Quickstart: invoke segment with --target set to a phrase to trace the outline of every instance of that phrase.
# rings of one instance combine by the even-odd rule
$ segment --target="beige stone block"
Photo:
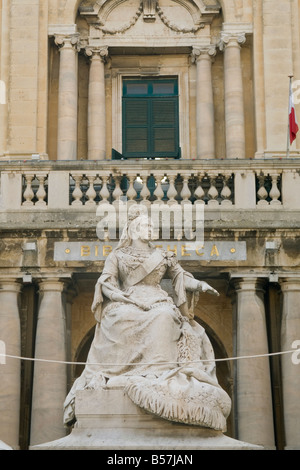
[[[283,171],[282,180],[282,200],[284,208],[289,209],[295,209],[300,210],[300,198],[295,196],[300,194],[300,176],[298,172],[294,171],[290,171],[286,170],[287,171]]]
[[[22,175],[19,173],[1,172],[1,204],[4,210],[10,210],[19,209],[21,205],[22,199]]]
[[[67,209],[69,206],[69,173],[61,171],[50,171],[48,178],[48,185],[49,189],[48,196],[48,205],[49,209]]]
[[[235,207],[237,208],[250,209],[254,209],[256,206],[256,202],[255,179],[255,175],[253,171],[236,171],[235,174]]]

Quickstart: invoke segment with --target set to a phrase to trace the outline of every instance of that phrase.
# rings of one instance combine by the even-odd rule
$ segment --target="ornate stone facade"
[[[272,353],[292,350],[300,339],[299,292],[299,195],[300,185],[299,134],[287,153],[287,131],[289,74],[293,74],[295,98],[300,77],[299,1],[280,0],[278,10],[272,0],[32,0],[0,2],[0,251],[0,339],[8,356],[0,365],[0,440],[15,449],[26,448],[65,436],[62,404],[76,377],[80,375],[93,335],[95,324],[90,310],[95,283],[111,250],[111,240],[98,241],[96,229],[101,208],[106,203],[117,209],[123,196],[148,208],[161,204],[170,209],[190,210],[195,224],[197,208],[204,207],[204,246],[197,245],[193,254],[188,251],[188,237],[178,240],[173,232],[167,244],[169,251],[177,249],[182,267],[197,279],[205,279],[221,293],[217,299],[205,297],[195,307],[196,319],[206,329],[218,359],[259,355],[263,357],[217,362],[217,378],[232,400],[232,411],[227,423],[229,437],[269,448],[300,449],[299,366],[290,354],[267,356]],[[176,144],[180,150],[176,156],[160,156],[126,157],[124,83],[160,84],[170,79],[176,90],[173,94]],[[157,139],[158,146],[167,140],[167,128],[160,126]],[[133,116],[135,129],[143,133],[140,115]],[[19,357],[55,360],[51,363],[15,359]],[[153,95],[135,95],[147,100]],[[162,92],[158,97],[171,98]],[[239,248],[242,241],[246,253]]]

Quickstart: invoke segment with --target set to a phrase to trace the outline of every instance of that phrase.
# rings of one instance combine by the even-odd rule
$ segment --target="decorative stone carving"
[[[91,58],[95,55],[99,55],[104,64],[105,63],[106,63],[109,56],[108,47],[109,46],[100,47],[96,47],[86,46],[85,49],[85,53],[87,57]]]
[[[192,52],[191,57],[193,63],[196,63],[199,58],[200,58],[201,54],[207,54],[211,57],[214,57],[216,54],[216,46],[212,44],[211,45],[203,46],[195,46],[192,48]]]
[[[80,35],[77,33],[69,35],[68,36],[60,34],[56,34],[54,37],[55,44],[60,48],[67,47],[71,47],[78,51],[80,50]]]
[[[156,17],[156,12],[157,0],[143,0],[143,17],[144,21],[155,21]]]
[[[102,27],[98,26],[99,30],[100,28],[104,34],[112,34],[123,33],[135,25],[135,24],[141,15],[143,11],[143,2],[141,2],[138,9],[137,9],[135,13],[129,22],[122,26],[118,28],[109,28],[104,26]]]
[[[162,22],[170,29],[176,32],[187,33],[195,33],[200,29],[205,28],[205,23],[201,22],[193,27],[190,28],[186,27],[182,27],[173,23],[169,20],[167,16],[159,5],[157,5],[157,8],[158,14]]]
[[[96,284],[92,310],[97,321],[95,335],[83,373],[75,382],[65,401],[65,424],[72,424],[76,420],[74,405],[76,393],[81,390],[102,390],[121,389],[139,407],[155,415],[170,421],[205,427],[220,431],[226,430],[226,420],[231,410],[231,400],[224,390],[220,387],[217,381],[213,349],[204,330],[194,319],[193,309],[198,299],[199,292],[207,292],[218,296],[218,292],[205,282],[197,280],[180,266],[173,252],[168,252],[154,247],[151,242],[152,226],[142,206],[133,205],[129,211],[128,221],[124,229],[118,246],[107,258],[103,271]],[[172,279],[174,291],[174,301],[159,283],[166,274]]]
[[[163,24],[174,32],[183,34],[194,33],[205,27],[206,24],[210,24],[215,16],[219,13],[220,7],[216,1],[213,5],[207,5],[199,1],[191,2],[187,0],[174,0],[175,4],[180,7],[188,12],[193,26],[183,25],[179,18],[178,23],[170,18],[165,8],[159,4],[159,0],[141,0],[130,20],[122,24],[122,20],[117,26],[109,26],[110,14],[121,5],[125,0],[109,0],[101,2],[95,1],[88,2],[86,1],[82,3],[79,9],[81,15],[85,17],[88,23],[96,29],[100,30],[106,35],[122,34],[134,26],[142,14],[143,21],[147,23],[154,22],[158,16]],[[134,10],[134,5],[130,5],[130,7]],[[176,5],[171,6],[175,8]]]
[[[246,36],[245,32],[232,33],[226,32],[222,31],[224,32],[221,32],[221,36],[219,44],[219,48],[222,52],[228,44],[232,41],[240,45],[243,45],[246,41]]]

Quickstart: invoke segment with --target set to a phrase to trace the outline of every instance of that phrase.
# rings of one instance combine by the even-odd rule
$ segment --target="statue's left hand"
[[[204,281],[199,281],[199,290],[203,291],[201,292],[206,292],[212,295],[218,296],[220,295],[219,292],[212,287],[207,283]]]

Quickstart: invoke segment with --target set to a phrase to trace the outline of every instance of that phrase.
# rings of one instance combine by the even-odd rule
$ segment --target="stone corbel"
[[[218,45],[220,50],[222,51],[232,42],[239,45],[243,45],[246,41],[246,33],[244,32],[238,32],[236,33],[224,32],[225,31],[221,32],[221,37]]]

